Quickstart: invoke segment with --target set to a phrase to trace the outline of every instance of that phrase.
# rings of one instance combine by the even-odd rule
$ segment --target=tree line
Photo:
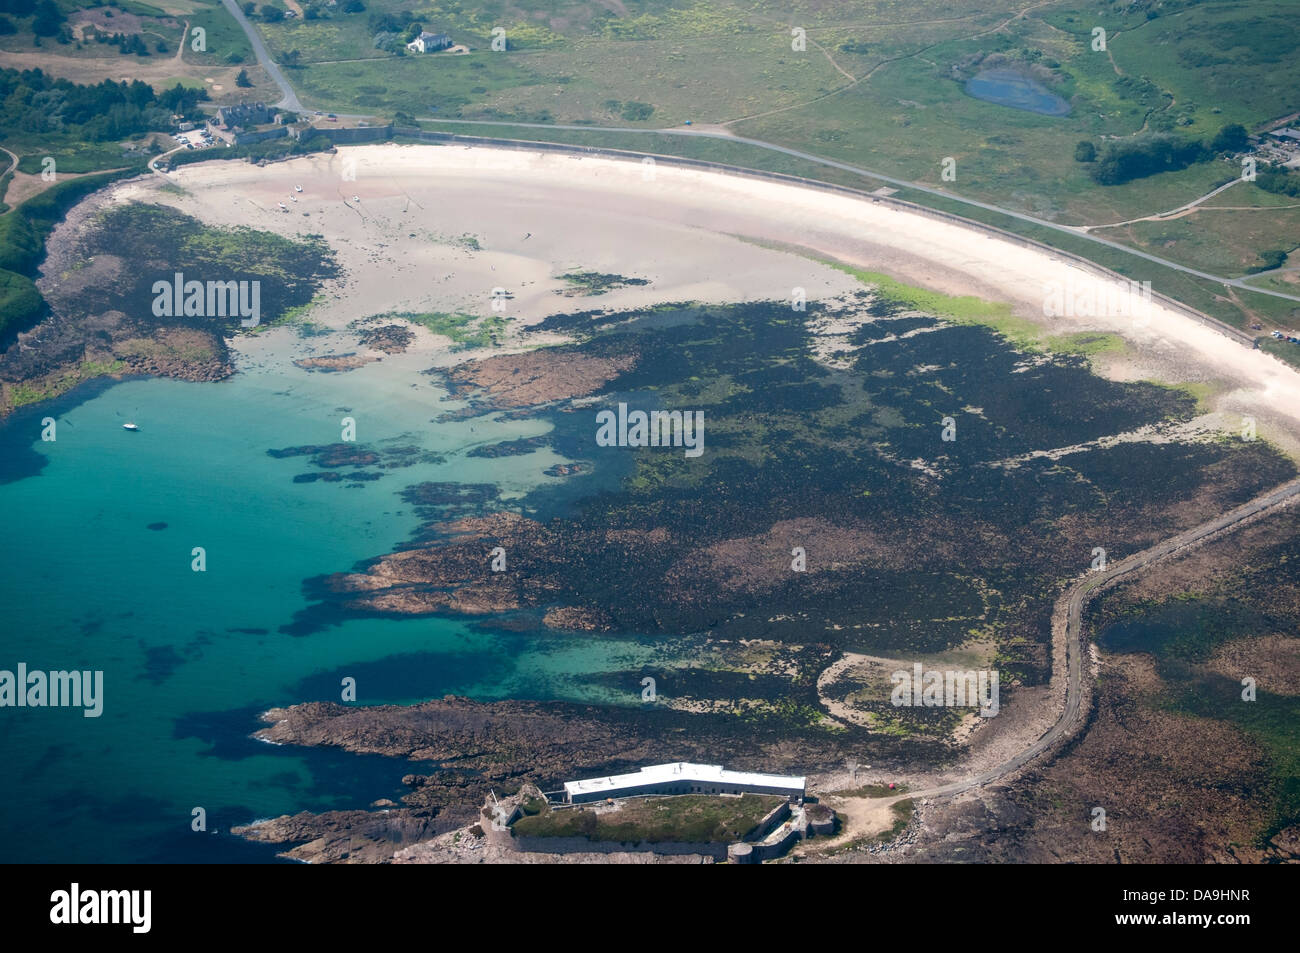
[[[139,80],[118,82],[107,79],[96,85],[80,85],[65,79],[50,76],[39,69],[29,70],[0,69],[0,141],[16,132],[27,134],[64,134],[86,141],[111,141],[171,127],[173,114],[190,115],[197,113],[197,103],[210,97],[204,89],[184,87],[180,84],[157,94],[148,83]]]
[[[1168,171],[1177,171],[1222,155],[1235,154],[1248,146],[1248,132],[1240,124],[1231,124],[1222,128],[1208,143],[1200,140],[1186,139],[1170,134],[1158,134],[1111,142],[1099,153],[1091,141],[1083,140],[1076,145],[1074,157],[1077,161],[1092,164],[1090,175],[1099,185],[1116,185]]]

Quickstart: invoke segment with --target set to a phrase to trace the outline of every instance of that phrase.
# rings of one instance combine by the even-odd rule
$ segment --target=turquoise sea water
[[[154,379],[91,386],[52,404],[22,410],[0,426],[0,507],[6,538],[0,553],[0,668],[104,670],[103,716],[86,719],[80,709],[0,708],[0,861],[271,860],[275,851],[227,836],[229,826],[295,811],[363,807],[376,798],[401,796],[400,776],[421,767],[403,761],[262,744],[249,738],[265,708],[316,699],[338,701],[343,676],[357,678],[358,703],[409,702],[453,692],[478,697],[601,697],[580,676],[640,663],[653,649],[637,640],[522,636],[444,619],[349,619],[300,637],[279,631],[306,605],[301,583],[388,551],[408,538],[420,521],[398,493],[424,480],[497,483],[505,497],[518,497],[548,480],[540,471],[560,459],[547,450],[520,457],[476,460],[463,455],[473,445],[546,432],[541,421],[432,423],[451,404],[431,380],[396,382],[380,363],[341,375],[254,368],[216,385]],[[339,442],[341,416],[356,418],[358,446],[413,445],[443,454],[445,463],[419,463],[355,488],[342,483],[293,483],[293,475],[313,470],[308,457],[272,458],[267,449]],[[210,834],[191,832],[191,810],[205,807]],[[56,441],[41,442],[41,418],[57,419]],[[191,571],[192,548],[206,549],[207,572]],[[127,419],[142,427],[134,434],[121,429]]]

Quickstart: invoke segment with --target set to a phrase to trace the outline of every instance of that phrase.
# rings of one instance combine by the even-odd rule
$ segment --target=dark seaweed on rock
[[[1128,443],[1050,458],[1025,455],[1195,416],[1195,401],[1176,389],[1098,379],[1078,357],[1023,356],[988,328],[946,325],[925,316],[885,320],[867,313],[848,369],[833,369],[814,360],[809,322],[827,312],[814,302],[805,315],[776,303],[681,308],[682,321],[660,308],[648,324],[641,313],[563,315],[549,320],[549,329],[582,329],[592,339],[561,350],[577,355],[641,355],[610,379],[599,402],[535,410],[555,426],[548,436],[558,453],[592,460],[595,476],[529,495],[521,511],[552,514],[545,521],[505,524],[488,535],[511,552],[511,573],[489,575],[480,537],[429,540],[417,559],[383,569],[400,577],[400,599],[345,586],[348,605],[425,612],[461,601],[421,596],[423,566],[443,593],[462,590],[480,612],[571,607],[618,631],[813,641],[885,654],[936,652],[986,632],[1001,644],[1011,676],[1037,683],[1048,675],[1049,607],[1065,581],[1087,568],[1095,545],[1118,558],[1286,479],[1292,465],[1262,442]],[[633,409],[703,410],[706,421],[704,456],[690,460],[678,448],[622,450],[594,446],[594,410],[621,402]],[[487,512],[495,499],[493,488],[427,483],[406,493],[430,518]],[[809,571],[790,571],[790,549],[805,546]],[[945,415],[957,420],[957,440],[940,439]],[[898,340],[890,332],[928,326],[935,331]]]
[[[538,436],[522,438],[474,448],[465,455],[470,457],[494,459],[499,457],[518,456],[534,452],[549,443],[549,436]]]
[[[223,229],[207,226],[193,217],[162,205],[134,204],[106,209],[97,225],[109,252],[129,248],[131,265],[114,280],[84,288],[79,307],[86,313],[116,309],[145,324],[159,322],[203,328],[238,329],[240,317],[189,317],[181,315],[160,319],[153,317],[154,281],[171,281],[175,271],[184,274],[185,280],[260,281],[260,322],[269,323],[290,309],[310,303],[319,282],[338,275],[338,269],[326,244],[320,239],[289,240],[274,234],[245,227]]]

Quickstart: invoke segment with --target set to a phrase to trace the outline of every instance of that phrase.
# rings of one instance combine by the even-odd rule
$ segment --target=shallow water
[[[1068,102],[1053,93],[1037,81],[1016,71],[995,69],[982,71],[966,82],[965,89],[968,94],[976,98],[1017,109],[1053,116],[1063,116],[1068,114],[1071,108]]]
[[[57,402],[23,410],[0,426],[0,505],[7,537],[0,551],[0,669],[103,670],[105,707],[98,719],[69,708],[0,708],[0,757],[5,765],[0,861],[271,860],[275,852],[225,835],[231,825],[288,812],[364,806],[376,798],[401,796],[400,777],[419,768],[402,761],[261,744],[249,738],[265,708],[316,699],[339,701],[342,677],[355,677],[359,703],[409,702],[454,692],[478,697],[609,698],[609,690],[583,684],[582,675],[638,663],[651,649],[635,640],[536,639],[439,619],[346,619],[299,638],[280,631],[306,604],[301,583],[387,551],[407,539],[420,523],[398,492],[422,480],[493,482],[510,498],[549,481],[540,471],[561,459],[548,449],[517,458],[479,459],[463,456],[473,445],[546,432],[544,421],[431,423],[431,418],[455,406],[437,383],[375,364],[344,374],[309,374],[263,360],[218,385],[154,379],[91,385]],[[273,458],[267,449],[339,442],[342,416],[356,418],[358,446],[416,446],[445,456],[445,462],[420,462],[365,483],[293,483],[293,475],[314,470],[309,457]],[[191,832],[192,808],[206,808],[211,835]],[[56,441],[41,441],[41,418],[57,419]],[[193,547],[206,549],[206,572],[191,569]],[[141,426],[137,434],[121,429],[127,419]]]

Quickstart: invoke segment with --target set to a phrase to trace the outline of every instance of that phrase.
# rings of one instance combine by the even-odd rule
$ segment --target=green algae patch
[[[370,320],[399,319],[424,327],[435,334],[450,338],[455,346],[452,350],[464,350],[476,348],[499,347],[508,326],[508,319],[498,315],[482,317],[460,312],[452,313],[430,312],[426,313],[404,312],[395,312],[377,316]]]
[[[1076,354],[1088,357],[1103,353],[1123,353],[1128,347],[1122,336],[1112,333],[1084,331],[1070,334],[1054,335],[1045,339],[1043,343],[1052,353]]]

